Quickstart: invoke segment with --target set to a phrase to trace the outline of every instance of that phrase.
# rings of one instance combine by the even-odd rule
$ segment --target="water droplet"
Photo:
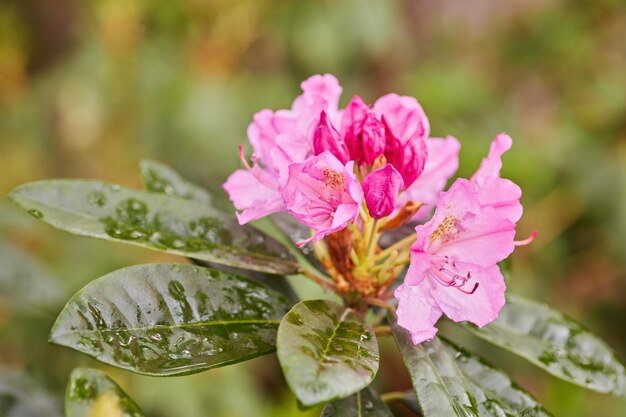
[[[370,336],[366,334],[361,334],[360,337],[360,341],[366,341],[370,339]]]
[[[93,206],[98,207],[102,207],[106,204],[107,200],[105,194],[99,191],[93,191],[88,194],[88,202]]]
[[[28,210],[28,213],[34,217],[38,219],[42,219],[44,217],[42,212],[41,211],[34,209],[30,209],[32,210]]]
[[[367,400],[364,404],[364,408],[369,411],[374,409],[374,405],[371,401]]]
[[[185,244],[182,240],[178,239],[176,239],[172,242],[172,246],[175,248],[181,248],[185,246]]]

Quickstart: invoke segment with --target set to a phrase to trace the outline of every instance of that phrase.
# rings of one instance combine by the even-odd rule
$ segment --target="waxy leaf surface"
[[[302,301],[292,308],[282,320],[278,332],[277,351],[279,360],[289,386],[303,405],[309,406],[346,397],[359,391],[369,385],[375,376],[379,365],[379,355],[376,337],[370,327],[361,321],[355,312],[334,302],[323,300]]]
[[[393,415],[385,403],[381,400],[379,396],[372,388],[369,387],[346,398],[329,403],[324,408],[321,417],[393,417]]]
[[[417,411],[418,405],[425,416],[471,416],[486,417],[507,416],[548,417],[552,416],[531,395],[513,383],[505,373],[488,364],[478,357],[441,338],[436,337],[431,341],[413,345],[408,332],[396,325],[395,317],[390,316],[393,332],[410,375],[417,398],[408,395],[406,402],[409,407]]]
[[[189,265],[173,264],[147,264],[121,269],[92,282],[71,298],[57,319],[50,336],[51,342],[73,348],[111,365],[146,375],[163,376],[188,374],[234,363],[273,352],[276,347],[276,334],[279,322],[291,305],[286,297],[254,281],[224,272]]]
[[[408,332],[397,325],[397,318],[390,312],[389,319],[393,334],[408,372],[423,415],[430,417],[478,416],[477,402],[461,371],[456,364],[454,360],[443,347],[439,339],[435,338],[430,342],[425,342],[414,345]]]
[[[77,368],[72,372],[66,392],[65,403],[65,417],[144,417],[143,413],[136,404],[122,389],[119,385],[103,372],[95,369],[85,368]]]
[[[557,377],[595,391],[626,397],[626,378],[624,366],[619,362],[610,348],[600,339],[577,323],[545,305],[516,296],[508,295],[506,304],[500,312],[498,319],[482,328],[467,325],[468,329],[478,336],[523,357]]]
[[[185,179],[173,169],[166,165],[160,162],[151,160],[141,160],[141,170],[144,187],[151,192],[175,196],[198,202],[203,204],[210,205],[212,200],[211,196],[205,189],[190,182]]]
[[[298,268],[289,251],[272,238],[250,226],[240,226],[234,218],[203,204],[172,196],[131,190],[99,181],[83,180],[52,180],[26,184],[15,189],[10,195],[12,199],[34,216],[60,229],[76,234],[132,244],[152,249],[231,266],[276,274],[287,274],[296,272]]]

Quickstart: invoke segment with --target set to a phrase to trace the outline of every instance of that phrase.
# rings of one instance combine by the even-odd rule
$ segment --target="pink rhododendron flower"
[[[248,137],[253,148],[252,167],[248,165],[242,153],[242,160],[247,169],[235,171],[223,186],[237,210],[238,221],[242,224],[279,211],[284,211],[286,208],[279,189],[286,179],[289,163],[302,162],[314,152],[309,134],[319,119],[320,112],[324,111],[336,118],[339,114],[338,101],[341,94],[341,87],[334,76],[327,74],[312,76],[301,84],[303,94],[296,98],[290,110],[262,110],[255,115],[248,129]]]
[[[367,206],[370,214],[373,218],[378,219],[385,217],[392,213],[396,207],[398,195],[403,186],[403,181],[402,177],[398,172],[390,163],[366,176],[363,182],[363,189]]]
[[[398,302],[398,323],[412,334],[413,342],[418,343],[432,338],[437,331],[434,325],[443,313],[454,321],[470,321],[479,326],[483,326],[496,318],[504,302],[505,284],[497,264],[511,254],[514,248],[515,224],[509,220],[500,216],[494,207],[481,205],[476,185],[466,179],[457,179],[448,192],[442,192],[433,218],[425,224],[416,226],[417,239],[411,248],[411,262],[404,283],[394,292]]]
[[[356,219],[363,197],[363,191],[359,182],[354,173],[354,162],[351,161],[344,165],[328,150],[319,155],[309,158],[305,163],[295,163],[289,166],[289,176],[282,190],[282,195],[287,207],[288,212],[302,223],[315,231],[314,237],[298,243],[299,247],[311,240],[316,241],[331,233],[341,230]]]

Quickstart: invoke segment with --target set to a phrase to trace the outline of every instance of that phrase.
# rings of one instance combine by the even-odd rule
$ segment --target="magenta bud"
[[[371,216],[376,219],[382,218],[391,214],[395,209],[398,195],[404,184],[401,174],[390,164],[388,164],[383,167],[374,171],[365,177],[363,184],[363,190],[367,206]]]
[[[329,151],[344,164],[350,160],[346,144],[341,136],[331,124],[326,112],[322,111],[320,115],[320,119],[318,124],[315,129],[313,137],[313,149],[315,155],[319,155],[325,151]]]

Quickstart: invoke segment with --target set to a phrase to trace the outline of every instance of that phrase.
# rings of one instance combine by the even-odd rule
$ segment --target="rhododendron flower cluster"
[[[333,287],[347,302],[356,306],[365,303],[379,304],[392,297],[396,297],[398,323],[410,332],[415,343],[431,339],[437,331],[434,325],[443,314],[455,321],[469,321],[481,327],[495,319],[504,304],[505,285],[498,263],[508,257],[515,247],[515,225],[522,213],[521,190],[514,182],[500,177],[501,155],[511,147],[511,138],[503,133],[496,137],[486,158],[470,179],[459,178],[444,192],[445,186],[458,168],[459,141],[453,137],[431,138],[428,118],[416,99],[394,94],[385,95],[369,105],[356,95],[343,110],[337,107],[342,90],[336,78],[329,74],[312,76],[301,84],[302,93],[288,110],[263,110],[256,114],[247,132],[253,152],[249,161],[240,145],[240,153],[244,168],[234,172],[223,185],[237,210],[238,221],[243,224],[277,212],[287,212],[311,230],[311,237],[298,243],[299,247],[311,242],[320,261],[333,281]],[[379,239],[384,233],[397,234],[399,226],[415,222],[415,233],[400,237],[388,247],[382,247]],[[408,265],[404,281],[394,289],[394,281]]]

